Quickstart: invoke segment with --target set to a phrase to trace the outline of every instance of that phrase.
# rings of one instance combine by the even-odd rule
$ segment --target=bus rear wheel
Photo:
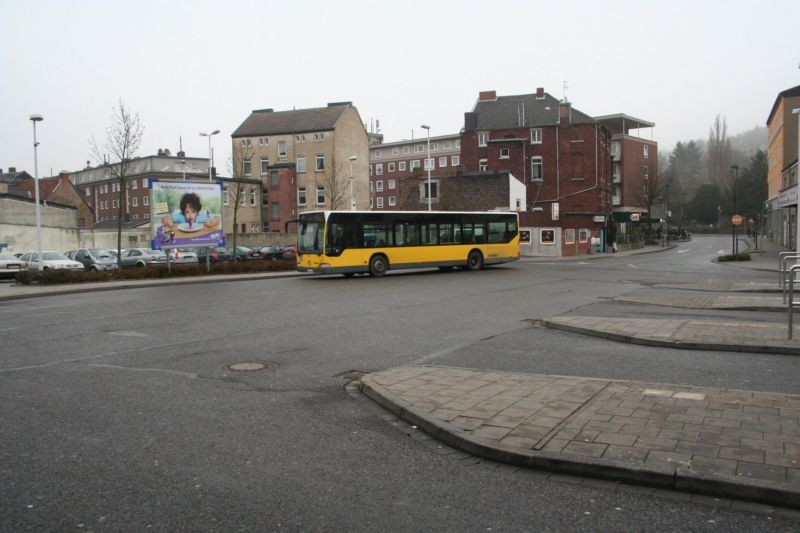
[[[480,251],[474,250],[469,253],[467,260],[467,269],[471,271],[475,271],[483,269],[483,257]]]
[[[383,277],[388,269],[388,263],[385,256],[381,255],[375,255],[370,259],[369,268],[369,272],[372,277]]]

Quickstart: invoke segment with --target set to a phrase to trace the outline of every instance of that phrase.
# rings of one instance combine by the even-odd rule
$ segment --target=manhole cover
[[[350,371],[343,372],[334,376],[335,377],[340,377],[352,381],[356,381],[360,380],[360,379],[369,372],[357,370],[348,370]]]
[[[242,362],[225,366],[225,369],[235,372],[249,372],[263,370],[268,368],[270,366],[266,363],[260,362]]]

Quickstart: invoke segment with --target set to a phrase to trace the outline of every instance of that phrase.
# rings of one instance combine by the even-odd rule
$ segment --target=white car
[[[11,254],[5,253],[0,253],[0,278],[13,278],[19,271],[27,269],[27,264],[23,261]]]
[[[84,266],[82,263],[69,259],[66,255],[60,252],[48,251],[42,251],[42,270],[57,269],[66,269],[78,271],[84,271]],[[39,270],[38,256],[38,252],[30,252],[23,255],[20,259],[26,262],[29,270]]]
[[[199,263],[197,254],[195,250],[187,248],[179,248],[175,249],[169,250],[169,262],[175,264],[195,264]]]

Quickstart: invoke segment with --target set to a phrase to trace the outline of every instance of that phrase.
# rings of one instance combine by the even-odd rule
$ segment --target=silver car
[[[175,264],[198,264],[198,256],[195,250],[188,248],[177,248],[169,251],[169,262]]]
[[[44,251],[42,254],[42,265],[41,270],[59,269],[66,269],[78,271],[84,271],[84,266],[82,263],[69,259],[66,255],[60,252],[50,251]],[[39,270],[38,256],[38,252],[30,252],[24,254],[20,259],[28,264],[29,270]]]
[[[140,267],[166,265],[167,261],[165,253],[160,250],[156,250],[145,248],[134,248],[121,251],[120,260],[122,267]]]
[[[114,259],[108,250],[95,248],[82,248],[77,250],[71,258],[83,264],[87,270],[94,271],[100,271],[113,270],[118,268],[116,259]]]
[[[15,275],[22,270],[27,270],[27,263],[23,261],[11,254],[5,253],[0,253],[0,278],[14,278]]]

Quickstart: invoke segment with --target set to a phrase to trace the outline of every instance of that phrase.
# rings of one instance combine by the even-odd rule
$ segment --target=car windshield
[[[165,255],[165,252],[161,250],[147,249],[142,251],[146,254],[159,256],[160,255]]]
[[[43,260],[70,260],[67,256],[62,253],[54,252],[44,252],[42,255]],[[34,254],[33,259],[36,260],[38,254]]]
[[[314,213],[301,217],[298,229],[298,251],[301,253],[307,253],[318,254],[322,253],[322,249],[324,221],[324,217],[322,213]]]
[[[89,249],[90,254],[95,257],[100,258],[110,258],[111,256],[110,252],[108,250],[102,249]]]
[[[14,256],[10,254],[2,253],[0,253],[0,260],[16,260],[18,259]]]

